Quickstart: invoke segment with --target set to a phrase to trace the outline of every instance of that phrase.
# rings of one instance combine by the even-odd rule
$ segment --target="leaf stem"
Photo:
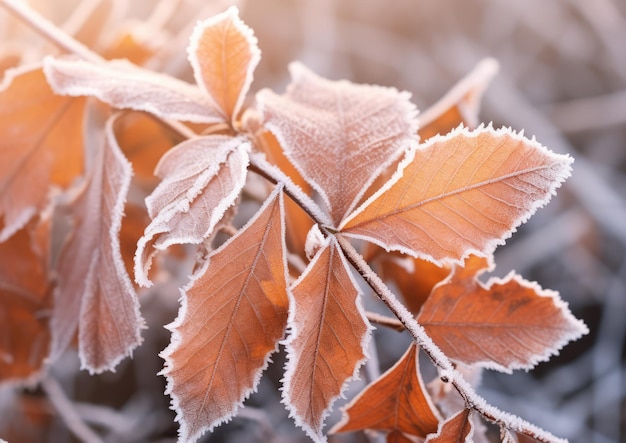
[[[474,389],[455,368],[449,359],[432,340],[414,317],[385,284],[347,239],[337,233],[336,238],[346,257],[351,264],[415,339],[416,344],[423,350],[440,370],[440,376],[448,379],[464,399],[467,407],[475,410],[488,420],[512,430],[529,436],[544,443],[564,443],[568,441],[559,438],[540,428],[512,414],[504,412],[489,404]]]
[[[101,63],[105,60],[101,56],[91,50],[84,45],[61,30],[54,24],[26,5],[25,3],[12,0],[0,0],[0,5],[26,24],[32,29],[64,51],[70,53],[77,55],[86,60],[96,63]]]

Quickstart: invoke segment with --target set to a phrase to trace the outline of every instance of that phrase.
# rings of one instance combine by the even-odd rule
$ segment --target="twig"
[[[68,428],[77,438],[86,443],[102,443],[102,439],[88,426],[84,423],[73,404],[65,394],[59,384],[54,378],[47,376],[42,379],[41,385],[58,414],[63,420]]]
[[[395,330],[400,332],[405,330],[404,325],[400,321],[395,318],[388,317],[380,314],[368,311],[366,314],[367,319],[372,323],[387,327]]]
[[[545,443],[565,443],[566,440],[561,439],[538,427],[514,415],[502,411],[488,404],[485,399],[478,395],[473,388],[454,367],[447,357],[432,340],[421,325],[416,321],[414,317],[389,289],[375,272],[369,266],[348,240],[339,234],[336,234],[337,240],[348,260],[413,337],[422,350],[427,354],[440,371],[440,377],[450,382],[464,399],[468,407],[477,411],[488,420],[512,430],[525,434]]]
[[[62,31],[54,24],[21,2],[10,0],[0,0],[0,5],[28,25],[35,31],[64,51],[77,55],[86,60],[96,63],[100,63],[104,61],[102,57],[85,46],[81,43]]]

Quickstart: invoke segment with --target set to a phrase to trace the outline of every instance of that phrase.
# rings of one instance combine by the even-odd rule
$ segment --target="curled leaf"
[[[138,283],[144,286],[149,286],[148,273],[155,250],[164,250],[174,244],[199,244],[209,237],[226,212],[234,203],[245,183],[247,173],[249,144],[244,139],[218,135],[213,135],[189,140],[174,147],[163,156],[155,171],[163,180],[145,201],[152,220],[138,244],[135,259],[135,277]]]
[[[96,159],[85,189],[73,206],[75,221],[74,231],[59,260],[59,279],[51,321],[52,338],[51,361],[55,361],[70,343],[78,329],[79,351],[82,367],[92,372],[100,372],[113,369],[122,358],[130,354],[135,347],[141,343],[140,331],[144,324],[139,309],[139,303],[132,283],[126,271],[120,249],[119,236],[125,200],[131,180],[132,170],[117,144],[113,132],[114,116],[107,123],[104,142],[99,147]]]

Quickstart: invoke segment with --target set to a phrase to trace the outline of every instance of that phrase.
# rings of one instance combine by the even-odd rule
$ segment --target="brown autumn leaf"
[[[131,165],[124,157],[118,146],[113,132],[114,116],[107,122],[103,142],[98,148],[93,169],[90,174],[85,188],[73,205],[75,228],[59,259],[58,272],[58,281],[51,321],[52,343],[50,359],[54,362],[68,346],[78,329],[79,353],[82,367],[96,373],[112,369],[141,342],[140,330],[144,326],[136,294],[131,281],[125,269],[120,250],[119,236],[125,200],[132,174]]]
[[[553,355],[568,342],[579,338],[587,332],[587,327],[573,316],[555,291],[543,290],[537,283],[527,281],[512,272],[505,279],[492,278],[484,285],[476,278],[489,267],[488,259],[472,256],[466,260],[464,267],[456,266],[448,279],[436,286],[420,312],[418,320],[441,350],[452,359],[468,365],[476,365],[508,372],[514,369],[529,369]]]
[[[473,130],[479,123],[478,115],[483,94],[499,68],[497,61],[488,58],[481,61],[473,70],[450,89],[440,100],[419,115],[420,127],[419,131],[420,139],[424,141],[437,134],[446,134],[461,124]]]
[[[351,274],[346,261],[335,238],[330,236],[308,265],[305,271],[292,286],[293,302],[289,320],[291,332],[286,344],[288,359],[284,380],[283,399],[295,420],[314,441],[325,441],[322,432],[323,422],[335,399],[340,396],[347,382],[356,376],[365,356],[366,345],[370,335],[370,327],[361,305],[359,289]]]
[[[569,174],[572,160],[569,156],[555,154],[536,142],[505,128],[497,130],[482,126],[472,131],[460,127],[444,136],[434,136],[418,149],[409,153],[392,179],[341,224],[339,228],[346,235],[371,241],[388,250],[396,250],[437,263],[458,262],[471,253],[489,254],[508,237],[540,207],[545,205]]]
[[[67,187],[83,172],[83,140],[82,123],[85,100],[56,96],[48,85],[40,67],[30,68],[18,68],[8,71],[0,87],[0,216],[4,225],[0,233],[0,242],[4,241],[23,226],[35,215],[41,212],[49,204],[49,198],[54,189]]]
[[[253,73],[260,60],[261,55],[254,32],[239,17],[237,8],[233,6],[226,11],[198,24],[192,34],[188,48],[189,60],[193,68],[196,82],[202,88],[214,99],[224,115],[225,120],[234,122],[238,115],[253,78]]]
[[[383,431],[401,433],[418,437],[425,438],[428,434],[436,432],[440,419],[439,414],[427,393],[419,371],[418,360],[418,353],[413,342],[407,351],[392,367],[376,380],[370,384],[349,403],[343,410],[344,414],[342,420],[329,432],[334,433],[369,429]]]
[[[155,173],[163,179],[146,201],[149,214],[152,219],[138,243],[135,259],[135,279],[141,286],[151,286],[148,274],[154,256],[158,249],[162,251],[175,244],[200,244],[211,235],[226,212],[235,202],[244,185],[247,174],[249,143],[242,137],[234,137],[219,135],[210,135],[189,140],[178,145],[165,154],[157,166]]]
[[[52,284],[48,275],[48,261],[49,223],[45,222],[39,228],[30,223],[0,245],[0,383],[13,382],[30,382],[39,375],[49,351],[50,335],[48,320],[52,299],[51,294]],[[43,236],[38,236],[33,230],[44,229]]]
[[[386,443],[414,443],[414,440],[407,438],[402,432],[395,430],[386,435],[388,436],[386,438]]]
[[[424,443],[473,443],[472,437],[473,431],[473,425],[471,419],[472,411],[469,409],[463,409],[453,416],[447,419],[440,424],[437,434],[429,436]]]
[[[282,187],[277,187],[251,221],[234,236],[210,255],[205,266],[192,280],[183,291],[182,305],[177,319],[168,327],[173,333],[170,346],[161,354],[166,362],[163,372],[169,381],[167,391],[172,397],[178,420],[181,424],[180,441],[195,441],[201,434],[230,419],[258,384],[261,375],[284,333],[287,324],[288,304],[284,234]]]
[[[335,226],[354,208],[369,186],[383,170],[395,160],[416,141],[417,123],[415,106],[410,102],[408,93],[385,87],[353,84],[346,81],[330,81],[318,76],[298,62],[290,65],[292,81],[284,95],[278,95],[265,88],[257,94],[257,102],[266,128],[277,137],[285,153],[305,179],[319,192],[327,206]]]
[[[175,134],[148,114],[137,112],[126,112],[116,119],[114,129],[117,142],[125,156],[132,164],[134,173],[133,182],[144,190],[151,192],[158,183],[158,179],[154,174],[155,169],[162,156],[175,145],[183,141],[179,134]]]

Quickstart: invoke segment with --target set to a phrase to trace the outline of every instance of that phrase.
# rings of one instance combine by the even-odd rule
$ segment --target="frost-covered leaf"
[[[168,380],[167,392],[172,396],[174,408],[178,414],[181,441],[194,441],[204,432],[230,419],[243,402],[256,387],[262,372],[268,364],[270,354],[275,351],[287,324],[288,308],[282,191],[278,186],[252,220],[233,237],[210,255],[204,268],[197,274],[183,291],[182,305],[177,320],[167,327],[173,331],[171,344],[162,354],[166,362],[164,372]]]
[[[478,115],[483,94],[499,68],[497,61],[489,58],[483,60],[467,75],[455,85],[438,101],[419,116],[420,125],[419,134],[422,142],[437,134],[446,134],[461,124],[471,129],[475,128],[479,123]]]
[[[30,68],[20,68],[9,71],[0,86],[0,218],[4,217],[4,225],[0,231],[0,243],[22,227],[36,214],[42,211],[48,203],[51,191],[56,187],[64,188],[70,185],[83,170],[83,123],[84,99],[74,99],[55,95],[48,85],[41,68]]]
[[[103,142],[98,148],[97,155],[86,188],[73,205],[75,220],[74,231],[59,260],[58,281],[51,321],[52,340],[51,361],[57,359],[70,343],[78,329],[79,353],[82,367],[92,372],[99,372],[112,369],[141,342],[140,330],[143,326],[143,320],[139,311],[139,303],[131,281],[126,271],[120,250],[119,235],[125,201],[132,174],[131,166],[121,152],[113,136],[113,116],[107,123]]]
[[[471,420],[471,409],[463,409],[453,416],[447,419],[440,424],[437,434],[431,436],[426,439],[426,443],[473,443],[472,435],[473,433],[473,426]]]
[[[233,6],[223,13],[198,23],[190,39],[188,50],[190,62],[193,68],[196,81],[216,102],[227,120],[235,120],[240,110],[253,78],[253,73],[261,57],[256,38],[252,30],[239,17],[237,8]]]
[[[148,275],[152,259],[157,250],[164,250],[174,244],[199,244],[209,237],[228,209],[233,205],[245,183],[247,172],[249,143],[243,138],[218,135],[210,135],[189,140],[180,144],[166,153],[157,166],[156,172],[163,180],[145,201],[152,220],[138,244],[135,260],[135,277],[138,283],[145,286],[151,286]]]
[[[471,253],[489,254],[537,210],[546,203],[569,174],[572,160],[569,156],[555,154],[536,142],[505,128],[498,130],[488,127],[481,127],[473,131],[460,128],[444,136],[431,137],[420,149],[411,152],[403,162],[399,170],[390,181],[341,224],[340,229],[344,234],[374,242],[388,249],[397,250],[438,263],[453,261],[458,262]]]
[[[492,278],[485,285],[476,279],[488,266],[487,259],[471,256],[466,262],[464,267],[456,266],[448,279],[437,286],[423,306],[418,319],[434,342],[452,359],[469,365],[473,364],[508,372],[514,369],[530,369],[540,361],[545,361],[568,342],[577,339],[587,332],[585,325],[573,316],[556,292],[542,289],[538,284],[526,281],[513,272],[503,279]]]
[[[344,409],[344,417],[330,432],[344,432],[368,429],[392,432],[398,432],[424,438],[429,434],[437,431],[439,420],[439,415],[428,395],[419,372],[418,357],[415,344],[413,342],[407,351],[398,362],[380,377],[369,385],[350,402]]]
[[[115,60],[96,64],[91,62],[69,58],[57,58],[47,57],[44,61],[44,68],[47,80],[57,94],[73,96],[94,96],[115,108],[136,110],[149,112],[161,118],[201,123],[212,123],[221,122],[225,119],[208,96],[198,87],[169,76],[141,68],[125,60]]]
[[[292,81],[284,95],[278,95],[268,90],[260,91],[256,96],[266,127],[275,134],[287,155],[302,175],[322,196],[329,209],[331,217],[336,225],[353,209],[368,187],[383,170],[401,155],[416,138],[417,124],[415,107],[409,100],[409,94],[378,86],[352,84],[346,81],[329,81],[318,76],[300,64],[295,63],[290,66]]]
[[[366,344],[370,335],[370,327],[361,306],[359,289],[351,274],[346,261],[335,238],[329,237],[326,244],[320,249],[292,288],[293,304],[289,320],[291,333],[286,345],[288,360],[283,389],[283,399],[295,420],[315,442],[325,441],[322,430],[324,420],[335,399],[341,395],[347,381],[355,377],[365,357]]]
[[[0,382],[28,382],[39,374],[49,351],[50,337],[47,314],[51,306],[51,283],[48,276],[48,264],[49,222],[43,228],[43,236],[37,236],[32,223],[17,232],[6,241],[0,244]]]

